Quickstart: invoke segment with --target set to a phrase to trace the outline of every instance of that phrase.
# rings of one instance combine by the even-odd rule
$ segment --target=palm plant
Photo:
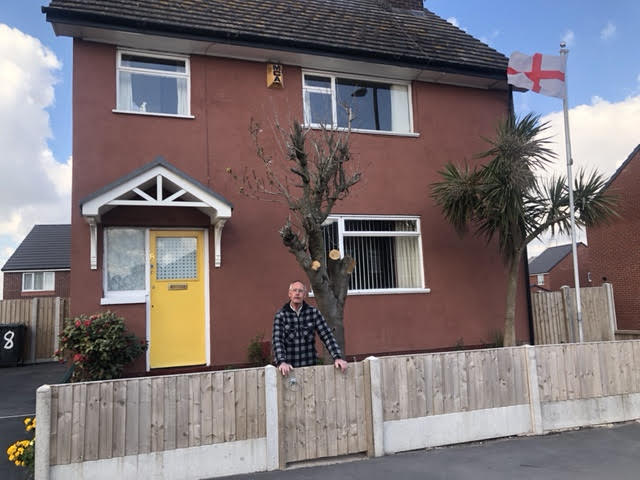
[[[544,170],[556,156],[549,146],[549,138],[542,135],[549,128],[547,123],[541,124],[537,115],[529,114],[520,119],[510,116],[498,125],[495,139],[488,141],[490,148],[477,157],[490,159],[486,164],[471,168],[467,166],[459,168],[449,162],[440,173],[442,180],[432,185],[432,196],[442,209],[444,215],[460,234],[465,234],[471,226],[477,235],[483,237],[489,242],[495,237],[508,270],[504,332],[504,346],[512,346],[516,344],[515,315],[518,272],[528,243],[547,231],[566,233],[570,231],[569,195],[565,177],[561,176],[545,181],[535,174],[535,170]],[[592,226],[604,221],[614,215],[615,197],[602,188],[607,184],[601,174],[595,172],[590,174],[579,171],[574,182],[574,200],[577,226]]]

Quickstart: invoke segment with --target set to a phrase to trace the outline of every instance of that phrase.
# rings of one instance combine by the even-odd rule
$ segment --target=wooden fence
[[[285,379],[273,367],[40,387],[37,404],[36,480],[52,478],[102,479],[123,478],[195,479],[283,468],[296,462],[365,452],[370,456],[505,436],[535,434],[566,428],[640,419],[640,340],[533,346],[375,358],[351,364],[345,374],[329,366],[297,368]]]
[[[35,297],[27,299],[16,299],[0,300],[0,324],[21,324],[27,327],[26,332],[24,358],[26,362],[52,361],[54,353],[58,348],[58,335],[62,328],[64,320],[69,314],[69,299],[58,297]]]
[[[568,287],[562,287],[560,291],[531,293],[535,343],[538,345],[578,342],[578,330],[576,316],[576,299],[575,290]],[[590,342],[597,341],[607,341],[615,339],[615,312],[613,300],[613,292],[611,284],[607,283],[600,287],[588,287],[580,289],[582,312],[584,341]]]

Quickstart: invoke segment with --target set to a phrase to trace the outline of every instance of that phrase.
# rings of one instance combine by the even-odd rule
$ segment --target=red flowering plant
[[[60,349],[54,353],[61,362],[71,362],[73,366],[72,382],[89,381],[112,379],[121,377],[124,367],[145,352],[147,348],[147,342],[126,331],[123,319],[112,312],[108,311],[88,316],[83,314],[75,318],[66,320],[63,330],[60,334]]]

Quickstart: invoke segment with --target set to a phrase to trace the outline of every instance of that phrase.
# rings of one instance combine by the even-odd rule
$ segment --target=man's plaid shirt
[[[291,308],[289,303],[285,304],[276,314],[274,320],[272,344],[274,349],[276,365],[285,362],[290,364],[294,367],[316,365],[317,355],[315,345],[315,331],[316,331],[334,359],[342,358],[342,354],[328,325],[319,311],[304,301],[299,315]]]

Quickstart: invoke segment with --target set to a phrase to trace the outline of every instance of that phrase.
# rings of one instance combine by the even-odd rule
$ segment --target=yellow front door
[[[206,364],[205,314],[204,244],[202,231],[160,231],[150,230],[150,340],[149,351],[151,368],[156,368]]]

